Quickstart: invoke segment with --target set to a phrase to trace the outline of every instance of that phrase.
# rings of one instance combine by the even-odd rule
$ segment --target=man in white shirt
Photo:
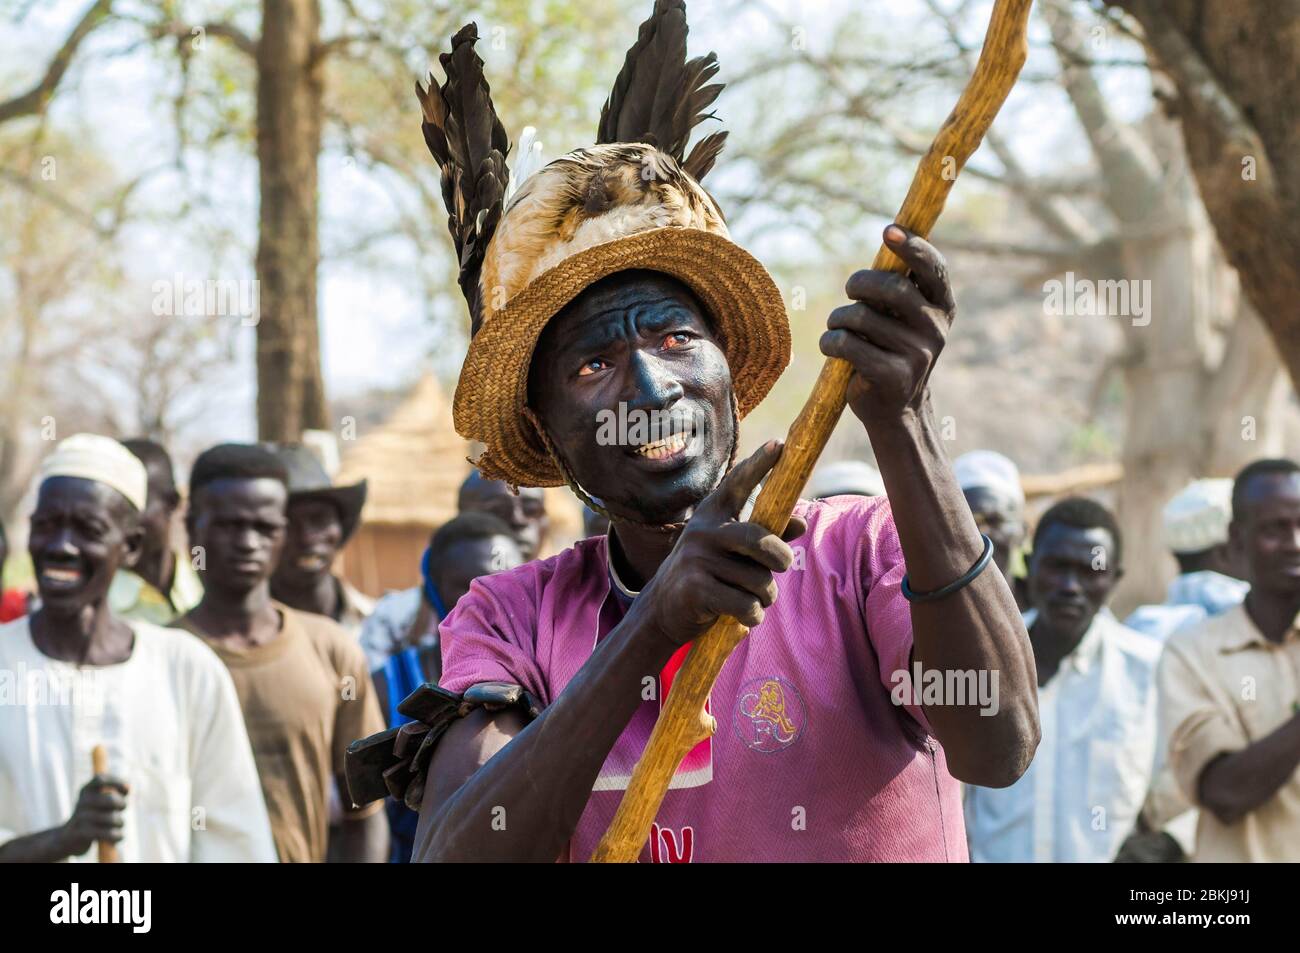
[[[1056,504],[1045,513],[1037,525],[1029,567],[1029,592],[1033,607],[1025,616],[1038,670],[1039,706],[1042,739],[1028,771],[1014,784],[1001,790],[970,786],[965,795],[965,813],[971,860],[998,862],[1110,862],[1136,825],[1151,778],[1156,736],[1155,675],[1161,644],[1120,624],[1105,606],[1121,574],[1121,536],[1113,517],[1100,503],[1075,497]]]
[[[115,617],[106,598],[114,573],[138,559],[142,536],[139,521],[146,499],[145,467],[125,448],[106,437],[82,434],[67,439],[46,459],[28,543],[43,606],[35,614],[0,627],[0,861],[94,861],[96,841],[115,843],[121,861],[273,861],[275,857],[268,819],[234,687],[224,666],[210,649],[188,633]],[[108,774],[92,776],[92,751],[101,744],[108,754]]]

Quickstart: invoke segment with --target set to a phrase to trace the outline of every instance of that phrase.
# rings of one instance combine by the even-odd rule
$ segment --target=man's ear
[[[1229,522],[1228,531],[1228,540],[1223,544],[1224,554],[1230,562],[1239,562],[1244,555],[1245,548],[1243,528],[1235,517]]]
[[[189,545],[194,545],[195,540],[198,511],[198,502],[195,496],[191,495],[185,503],[183,518],[183,524]]]
[[[127,568],[134,568],[142,554],[145,534],[144,528],[137,522],[124,533],[125,552],[122,565]]]

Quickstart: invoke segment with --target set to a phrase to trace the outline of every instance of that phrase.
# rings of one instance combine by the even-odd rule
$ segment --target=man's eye
[[[589,375],[605,368],[609,365],[602,359],[594,359],[585,363],[579,371],[579,376],[584,376]]]
[[[674,332],[666,337],[664,341],[665,348],[672,349],[687,344],[691,341],[691,335],[686,332]]]

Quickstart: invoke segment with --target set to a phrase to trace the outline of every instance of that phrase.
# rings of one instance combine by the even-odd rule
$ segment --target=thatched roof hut
[[[342,575],[363,591],[372,595],[417,584],[419,576],[419,560],[432,531],[457,513],[457,491],[470,470],[471,445],[454,431],[450,402],[436,378],[426,374],[382,425],[343,443],[337,482],[346,484],[365,478],[370,486],[360,528],[343,553]],[[544,556],[568,545],[581,533],[580,507],[567,488],[546,491],[551,524],[550,541]]]

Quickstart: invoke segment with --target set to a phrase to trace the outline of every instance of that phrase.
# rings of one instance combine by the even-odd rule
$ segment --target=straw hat
[[[698,182],[712,166],[727,134],[713,133],[684,155],[690,132],[722,87],[704,84],[717,70],[714,54],[685,61],[685,9],[680,0],[659,0],[629,54],[602,113],[596,144],[556,159],[529,177],[508,200],[507,139],[493,112],[481,62],[471,49],[477,33],[472,23],[453,38],[453,51],[440,57],[449,79],[440,88],[432,78],[427,92],[417,85],[424,113],[425,139],[443,170],[443,189],[461,262],[461,284],[471,308],[472,338],[454,397],[453,412],[457,432],[486,446],[477,464],[484,475],[520,486],[554,486],[566,483],[566,475],[538,433],[527,400],[531,357],[546,323],[592,283],[621,270],[646,269],[668,274],[688,285],[710,317],[729,362],[739,415],[743,417],[764,398],[790,359],[790,335],[784,303],[772,278],[756,259],[730,239],[720,208]]]

